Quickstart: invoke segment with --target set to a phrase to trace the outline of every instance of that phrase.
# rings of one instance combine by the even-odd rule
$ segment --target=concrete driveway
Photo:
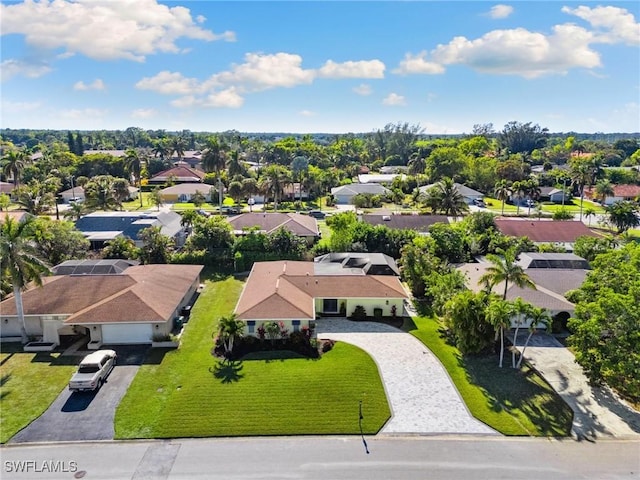
[[[317,319],[317,338],[337,340],[352,344],[366,351],[376,361],[386,392],[392,413],[392,417],[382,429],[381,433],[440,434],[446,433],[499,435],[496,431],[471,416],[444,368],[427,347],[411,335],[388,325],[372,322],[355,322],[344,319],[332,318]]]
[[[619,397],[606,386],[602,387],[591,386],[581,367],[575,361],[574,355],[552,336],[539,332],[533,336],[525,352],[525,358],[545,379],[558,393],[574,412],[572,435],[579,440],[585,439],[590,440],[608,437],[640,439],[640,414],[622,401]],[[528,332],[519,332],[516,344],[521,352]]]
[[[38,418],[14,436],[8,443],[104,440],[111,440],[114,436],[114,423],[115,411],[125,393],[138,370],[147,351],[147,347],[133,346],[118,346],[112,347],[118,354],[117,363],[104,384],[97,392],[72,393],[66,387],[48,409]]]

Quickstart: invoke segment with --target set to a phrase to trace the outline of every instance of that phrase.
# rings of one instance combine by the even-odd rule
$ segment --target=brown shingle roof
[[[240,231],[254,227],[258,227],[267,233],[273,232],[281,227],[283,227],[298,236],[319,236],[319,231],[316,219],[307,215],[295,213],[245,213],[232,217],[228,220],[234,231]]]
[[[165,181],[171,177],[175,177],[177,181],[186,182],[201,182],[206,175],[204,172],[184,166],[178,166],[158,173],[149,180],[153,182]]]
[[[534,221],[528,220],[502,219],[496,219],[495,222],[499,231],[505,235],[516,237],[527,237],[534,242],[556,242],[571,243],[575,242],[578,237],[585,236],[599,237],[599,235],[588,228],[581,221],[561,221],[539,220]]]
[[[166,321],[170,319],[180,302],[191,286],[198,278],[203,267],[198,265],[146,265],[129,267],[123,274],[113,275],[78,275],[46,277],[42,288],[36,287],[26,291],[23,295],[24,312],[28,315],[71,315],[64,321],[70,324],[157,321]],[[14,298],[9,298],[0,303],[0,309],[4,315],[16,315]]]
[[[236,307],[235,312],[239,319],[257,319],[314,318],[315,312],[314,298],[406,298],[407,294],[396,276],[360,276],[328,275],[314,276],[314,262],[276,261],[255,263]]]

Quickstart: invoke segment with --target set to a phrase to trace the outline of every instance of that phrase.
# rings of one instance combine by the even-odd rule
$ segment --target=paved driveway
[[[72,393],[66,387],[48,409],[38,418],[12,438],[9,443],[66,441],[111,440],[114,436],[114,422],[115,410],[137,372],[146,352],[144,347],[137,346],[133,347],[129,346],[119,347],[115,346],[118,355],[117,364],[108,377],[102,388],[95,392]]]
[[[488,434],[498,435],[495,431],[471,416],[444,368],[433,354],[421,342],[411,335],[384,324],[371,322],[355,322],[344,319],[332,319],[325,318],[317,320],[317,333],[319,338],[339,340],[352,344],[366,351],[377,363],[392,411],[392,417],[382,429],[382,433],[440,434],[445,433]]]
[[[632,409],[622,401],[607,387],[594,387],[590,385],[580,366],[576,362],[573,354],[553,337],[542,332],[533,336],[525,352],[525,357],[558,393],[574,412],[572,435],[579,439],[594,439],[600,437],[640,438],[640,413]],[[517,346],[522,351],[527,332],[518,335]]]

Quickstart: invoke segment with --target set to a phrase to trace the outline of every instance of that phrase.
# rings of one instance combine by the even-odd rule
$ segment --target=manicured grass
[[[15,434],[41,415],[67,385],[77,364],[77,359],[73,357],[59,357],[59,353],[27,353],[22,351],[22,346],[18,344],[3,344],[0,359],[0,443],[5,443]]]
[[[497,199],[489,197],[484,197],[485,203],[488,209],[494,213],[502,214],[503,210],[503,205],[502,207],[503,202]],[[504,203],[504,213],[512,214],[517,212],[517,206],[511,205]],[[521,206],[520,210],[521,214],[523,209]]]
[[[360,434],[358,423],[359,401],[363,401],[364,433],[375,434],[391,416],[376,365],[368,355],[356,347],[339,342],[318,360],[287,358],[262,357],[258,360],[223,362],[211,356],[212,332],[218,317],[232,312],[243,283],[231,277],[217,282],[209,282],[194,307],[179,350],[154,352],[141,368],[117,410],[115,422],[116,438],[148,438],[312,434]]]
[[[539,374],[525,364],[520,371],[510,368],[511,355],[505,355],[504,367],[499,369],[497,356],[462,356],[458,350],[443,339],[439,332],[440,324],[432,318],[419,317],[413,319],[417,329],[409,331],[425,344],[440,360],[448,372],[470,411],[476,418],[505,435],[566,436],[570,434],[572,419],[572,411]]]
[[[586,210],[590,208],[597,214],[603,214],[607,211],[599,204],[586,199],[585,199],[583,203],[583,215]],[[570,201],[566,202],[564,208],[569,212],[573,214],[580,214],[580,198],[574,198]],[[562,204],[544,205],[543,203],[542,208],[543,212],[548,212],[553,213],[563,208]]]

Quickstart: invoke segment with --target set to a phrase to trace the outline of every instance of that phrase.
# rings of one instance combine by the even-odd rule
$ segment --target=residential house
[[[389,194],[391,191],[382,185],[374,183],[368,183],[364,184],[358,183],[354,183],[332,188],[331,193],[335,199],[337,204],[345,205],[353,203],[353,197],[360,194],[377,195],[385,196]]]
[[[422,234],[428,233],[429,227],[436,223],[449,223],[448,217],[444,215],[384,215],[366,214],[359,216],[360,220],[373,226],[382,225],[392,229],[407,229],[414,230]]]
[[[297,213],[244,213],[227,218],[235,235],[243,235],[252,229],[256,229],[261,232],[269,234],[274,232],[280,228],[284,228],[293,234],[304,239],[310,244],[314,242],[320,237],[320,233],[316,219],[310,216]]]
[[[85,201],[86,197],[84,188],[79,186],[75,186],[67,190],[62,191],[59,195],[62,199],[65,204],[68,204],[77,201]],[[128,200],[134,200],[138,198],[139,190],[137,187],[130,186],[128,187],[129,195]]]
[[[119,274],[124,272],[127,268],[140,264],[140,262],[134,260],[116,259],[102,259],[98,260],[68,260],[51,268],[53,275],[81,275],[104,274]]]
[[[215,194],[215,188],[211,185],[200,183],[181,183],[165,188],[160,191],[162,198],[165,203],[191,202],[194,195],[198,192],[204,196],[206,202],[211,202],[211,192],[213,188]]]
[[[349,274],[380,275],[389,275],[400,276],[400,272],[394,259],[386,254],[369,252],[349,252],[345,253],[333,252],[313,258],[315,263],[314,268],[315,273],[319,275],[336,274],[345,274],[347,271]]]
[[[258,336],[258,329],[268,322],[282,322],[285,328],[291,332],[306,328],[313,328],[317,320],[322,316],[350,316],[358,305],[364,307],[367,315],[391,316],[395,310],[400,316],[403,311],[404,302],[408,297],[398,277],[391,275],[366,275],[361,272],[354,275],[349,269],[342,269],[340,273],[323,274],[322,270],[325,266],[320,262],[276,261],[272,262],[258,262],[254,264],[235,309],[236,317],[245,323],[244,335]]]
[[[383,185],[388,185],[392,184],[395,179],[399,177],[402,179],[406,178],[405,174],[358,174],[358,183],[365,184],[371,183],[375,183]]]
[[[640,185],[625,184],[613,185],[613,195],[607,195],[602,203],[607,206],[609,206],[619,201],[633,201],[640,197]],[[595,187],[585,188],[584,193],[586,197],[596,201],[601,201],[601,199],[597,198]]]
[[[10,218],[17,222],[21,222],[25,221],[28,217],[32,217],[33,215],[26,211],[22,210],[13,210],[9,211],[0,212],[0,224],[3,223],[5,218]]]
[[[58,345],[64,335],[86,335],[90,341],[89,348],[98,348],[104,344],[149,344],[155,338],[166,336],[172,332],[175,320],[185,306],[189,305],[200,284],[200,274],[203,267],[199,265],[133,265],[117,273],[84,273],[43,277],[43,287],[33,287],[22,293],[27,335],[42,337],[42,341]],[[17,315],[14,298],[11,296],[0,302],[0,336],[6,338],[20,337],[20,321]]]
[[[11,196],[14,189],[15,188],[13,183],[8,182],[0,181],[0,194],[6,194],[10,196]]]
[[[463,197],[466,203],[470,205],[476,201],[483,200],[484,194],[471,188],[459,183],[454,183],[454,186]],[[438,184],[433,184],[429,185],[423,186],[419,188],[421,193],[426,193],[428,190],[437,185]]]
[[[572,251],[576,239],[582,236],[600,237],[600,235],[587,227],[583,222],[570,220],[571,221],[557,221],[542,219],[538,220],[497,218],[495,222],[497,228],[502,234],[513,237],[527,237],[536,244],[553,244],[564,247],[567,251]]]
[[[572,196],[569,192],[565,192],[561,189],[554,187],[544,186],[540,188],[540,195],[539,200],[544,201],[548,201],[556,203],[562,203],[564,198],[564,202],[571,202]]]
[[[151,227],[160,227],[162,234],[174,239],[178,247],[184,243],[185,235],[181,222],[181,217],[178,213],[171,211],[149,211],[143,212],[109,211],[107,212],[95,212],[84,216],[75,223],[76,229],[83,233],[90,241],[92,249],[102,249],[105,243],[117,237],[126,237],[132,239],[138,246],[142,246],[142,241],[139,236],[141,230]]]
[[[205,176],[206,176],[205,172],[188,167],[184,165],[180,165],[158,173],[149,179],[149,184],[152,185],[165,184],[169,182],[180,183],[202,183]]]
[[[521,288],[512,283],[507,284],[507,300],[514,300],[519,298],[537,307],[545,308],[549,313],[561,326],[566,327],[566,322],[573,314],[575,305],[567,300],[564,296],[568,291],[579,288],[584,281],[589,270],[589,266],[587,261],[573,254],[549,253],[522,253],[518,262],[535,285],[537,289]],[[467,281],[467,285],[473,292],[479,292],[487,287],[478,281],[492,264],[483,260],[479,263],[469,263],[459,266],[458,270],[464,274]],[[503,295],[505,284],[501,282],[493,287],[493,292],[500,296]],[[512,319],[512,328],[518,326],[518,319]],[[529,323],[523,322],[519,326],[528,328]]]

